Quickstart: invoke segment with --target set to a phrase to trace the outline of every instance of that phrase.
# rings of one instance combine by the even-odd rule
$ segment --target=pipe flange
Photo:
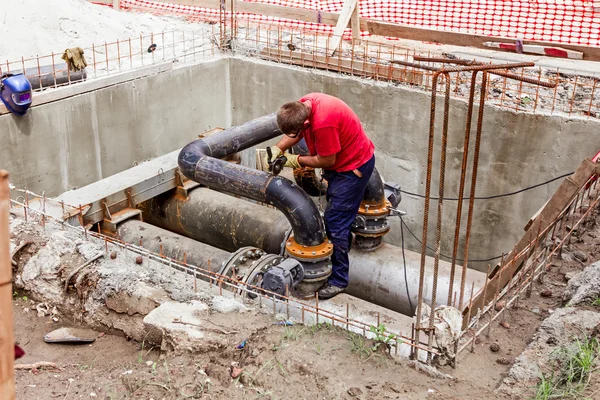
[[[332,271],[332,263],[328,260],[317,262],[302,262],[304,269],[304,280],[315,280],[324,279],[331,275]]]
[[[357,235],[374,237],[372,236],[383,236],[389,232],[390,228],[389,224],[386,220],[383,224],[364,227],[352,226],[352,232]]]
[[[279,264],[285,258],[278,255],[270,254],[266,254],[257,261],[253,263],[253,268],[249,269],[246,274],[243,278],[242,281],[247,284],[251,285],[258,288],[262,287],[262,280],[264,275],[268,270],[274,266]],[[249,288],[247,293],[249,298],[257,298],[256,289]],[[239,292],[241,295],[243,291],[241,288]]]
[[[265,254],[265,252],[258,248],[254,247],[244,247],[231,254],[218,273],[234,280],[241,280],[248,272],[248,270],[254,269],[253,264]]]
[[[368,204],[363,201],[360,205],[358,213],[359,215],[370,216],[386,216],[390,214],[392,206],[390,201],[386,200],[385,201],[377,204]]]
[[[314,246],[306,246],[298,244],[293,236],[286,241],[286,253],[295,258],[301,260],[320,261],[329,258],[333,253],[333,244],[327,238],[322,244]]]

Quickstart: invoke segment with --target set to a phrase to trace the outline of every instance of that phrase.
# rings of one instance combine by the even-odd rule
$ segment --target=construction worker
[[[326,194],[327,204],[324,216],[327,236],[334,246],[332,258],[333,271],[326,284],[318,292],[320,299],[332,298],[341,292],[349,285],[349,259],[348,254],[351,244],[351,226],[355,219],[368,182],[375,165],[374,146],[366,134],[357,116],[348,105],[338,98],[320,93],[312,93],[306,95],[299,100],[283,104],[277,112],[277,121],[279,128],[285,135],[271,150],[272,154],[270,162],[282,154],[287,157],[286,167],[295,168],[304,167],[323,168],[323,177],[329,182]],[[297,155],[285,152],[302,139],[306,142],[310,155]]]

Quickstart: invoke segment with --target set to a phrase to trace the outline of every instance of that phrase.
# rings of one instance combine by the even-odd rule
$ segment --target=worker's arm
[[[336,154],[326,156],[319,156],[321,155],[312,156],[304,155],[298,156],[298,162],[301,166],[305,166],[315,168],[328,168],[334,165],[336,160]]]
[[[292,138],[286,135],[283,135],[283,136],[277,144],[276,147],[277,147],[283,152],[285,152],[293,146],[302,140],[302,134],[295,138]]]

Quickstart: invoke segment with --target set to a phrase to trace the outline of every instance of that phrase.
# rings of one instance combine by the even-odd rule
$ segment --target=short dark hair
[[[280,130],[285,134],[290,134],[294,133],[303,127],[304,121],[308,118],[309,114],[307,107],[302,103],[298,101],[294,101],[283,104],[279,109],[277,113],[277,123]]]

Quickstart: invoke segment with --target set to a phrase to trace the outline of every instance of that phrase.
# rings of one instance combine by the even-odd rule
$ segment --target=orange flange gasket
[[[301,245],[296,242],[293,236],[287,240],[286,245],[286,252],[290,255],[294,257],[305,259],[320,259],[331,256],[333,252],[333,244],[329,240],[325,240],[322,244],[314,246],[305,246]]]
[[[372,216],[384,216],[390,214],[391,203],[387,200],[384,202],[376,204],[366,204],[365,202],[361,202],[358,213],[359,215]]]

